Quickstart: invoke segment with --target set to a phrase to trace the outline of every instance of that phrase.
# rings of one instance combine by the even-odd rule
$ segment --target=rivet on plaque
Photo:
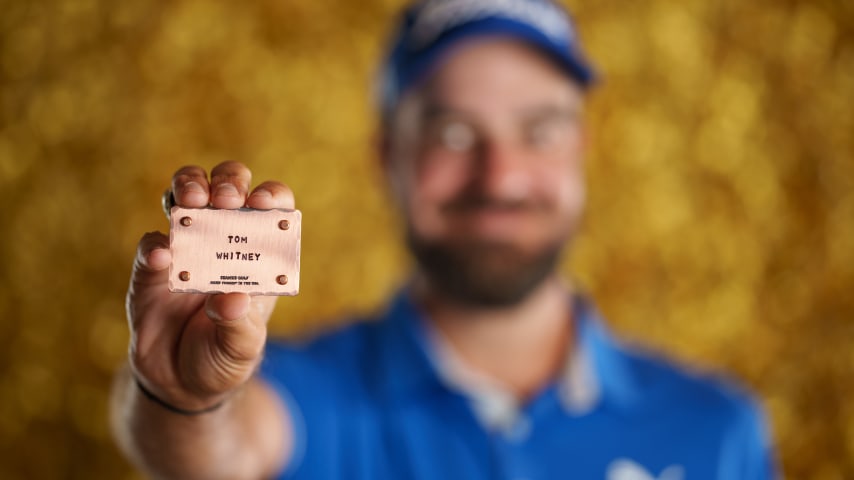
[[[183,281],[189,281],[190,277],[190,276],[189,272],[185,271],[181,271],[179,274],[179,279]]]
[[[180,223],[182,226],[189,227],[191,224],[192,226],[192,218],[188,216],[187,216],[180,218]]]
[[[283,285],[287,284],[288,283],[288,279],[287,275],[279,275],[276,279],[277,283]]]
[[[280,221],[278,225],[281,230],[288,230],[290,226],[290,222],[286,219],[284,219]]]

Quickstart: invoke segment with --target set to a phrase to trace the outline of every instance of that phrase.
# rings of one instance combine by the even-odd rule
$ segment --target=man
[[[584,202],[582,109],[593,72],[582,57],[568,17],[558,6],[543,0],[427,0],[407,9],[385,66],[382,94],[382,160],[391,189],[405,220],[407,240],[418,268],[379,321],[357,323],[300,346],[266,341],[266,324],[275,302],[270,296],[170,294],[167,289],[168,237],[149,232],[141,239],[127,300],[131,337],[129,367],[116,378],[113,400],[113,424],[120,445],[135,463],[157,478],[456,479],[761,479],[774,475],[761,419],[749,398],[724,384],[689,375],[670,365],[623,348],[611,339],[590,303],[555,272],[559,256],[575,232]],[[285,184],[267,181],[250,190],[250,171],[239,163],[223,163],[208,175],[199,167],[182,167],[171,182],[176,203],[186,207],[294,208],[294,196]]]

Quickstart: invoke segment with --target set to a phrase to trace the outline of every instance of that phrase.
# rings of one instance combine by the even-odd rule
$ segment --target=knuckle
[[[160,238],[162,234],[158,231],[148,231],[143,234],[140,240],[141,244],[145,243],[149,243]]]
[[[227,161],[221,163],[215,167],[213,171],[216,172],[235,173],[233,174],[247,173],[250,171],[248,167],[241,162],[233,161]]]
[[[237,169],[249,170],[242,162],[230,160],[228,161],[224,161],[217,165],[216,169],[230,169],[228,170]]]
[[[277,181],[265,181],[259,185],[260,188],[264,188],[269,190],[275,193],[288,193],[292,190],[288,186],[281,182]]]
[[[205,176],[205,170],[201,167],[197,165],[188,165],[180,168],[175,172],[174,177],[182,176],[182,175],[195,177],[200,176]]]
[[[212,170],[211,181],[225,181],[230,180],[238,182],[247,182],[251,177],[251,173],[250,169],[241,163],[232,161],[222,163]]]
[[[164,246],[164,237],[160,232],[152,231],[144,234],[141,238],[138,245],[138,253],[145,255],[157,248]]]
[[[192,181],[198,180],[199,175],[194,175],[186,173],[181,173],[183,174],[175,175],[173,183],[176,188],[181,188],[189,182]]]
[[[211,177],[211,183],[216,185],[222,183],[232,183],[238,185],[242,184],[241,178],[237,175],[230,173],[220,173],[222,174],[217,174]]]

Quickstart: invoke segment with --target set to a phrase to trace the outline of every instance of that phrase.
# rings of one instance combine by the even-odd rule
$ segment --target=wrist
[[[132,375],[132,379],[140,393],[149,401],[157,405],[163,409],[176,414],[184,416],[197,416],[213,412],[221,408],[224,404],[226,400],[222,399],[209,405],[198,408],[184,408],[173,404],[161,398],[156,395],[144,385],[136,375]]]

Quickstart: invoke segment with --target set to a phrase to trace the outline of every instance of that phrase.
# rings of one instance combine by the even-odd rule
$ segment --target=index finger
[[[189,208],[201,208],[207,206],[209,201],[209,184],[207,179],[207,175],[204,169],[198,166],[185,166],[178,170],[174,175],[172,181],[172,190],[176,205]]]

